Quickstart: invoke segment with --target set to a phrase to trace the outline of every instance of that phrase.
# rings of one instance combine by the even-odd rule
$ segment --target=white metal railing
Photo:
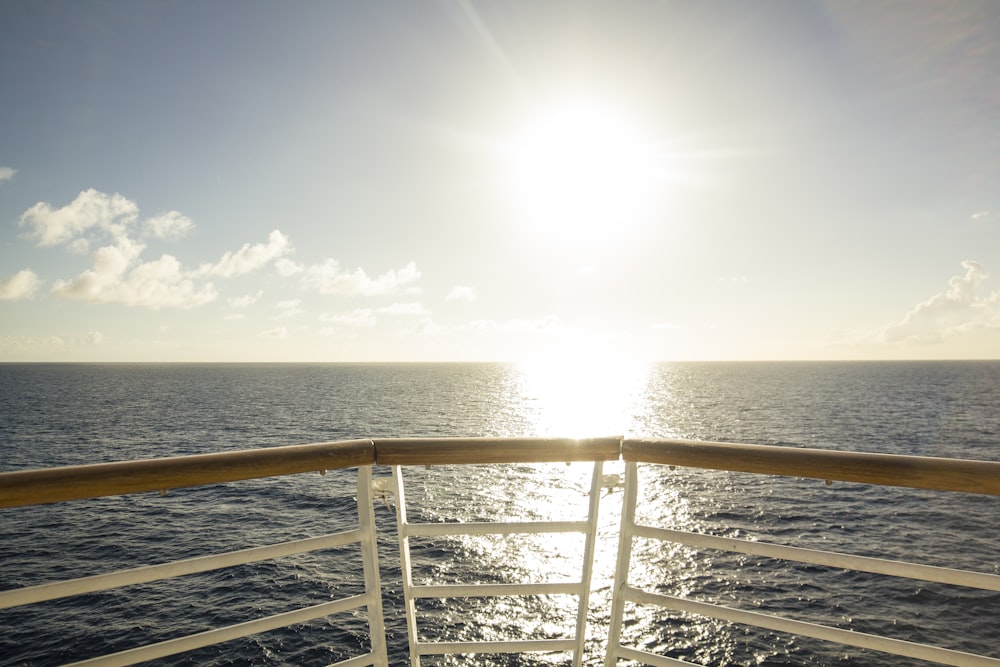
[[[576,666],[582,662],[597,531],[600,490],[610,485],[602,473],[602,460],[626,460],[626,475],[605,664],[610,667],[625,659],[658,666],[691,664],[621,644],[625,604],[646,605],[952,665],[1000,667],[1000,659],[867,634],[652,592],[628,585],[633,542],[643,539],[1000,592],[1000,576],[996,575],[693,533],[637,523],[638,463],[674,465],[985,494],[1000,496],[1000,463],[673,440],[601,439],[437,439],[364,440],[10,473],[0,473],[0,508],[356,466],[358,527],[344,532],[0,592],[0,609],[149,582],[349,544],[360,544],[365,593],[76,663],[80,665],[130,665],[366,606],[371,650],[335,664],[352,667],[388,665],[378,566],[373,494],[394,492],[411,665],[417,667],[423,655],[502,652],[568,652]],[[594,462],[586,521],[482,523],[411,523],[407,518],[402,465],[553,462],[570,460]],[[409,540],[435,536],[564,533],[585,534],[580,580],[566,583],[415,585],[412,576]],[[420,642],[415,600],[430,598],[517,596],[523,595],[566,595],[578,597],[574,634],[564,639],[466,642]],[[372,464],[391,465],[394,477],[372,479]]]
[[[593,470],[586,521],[483,522],[475,523],[412,523],[408,520],[405,490],[401,466],[392,466],[399,544],[411,667],[420,667],[420,657],[426,655],[484,653],[571,652],[573,667],[580,667],[583,658],[601,490],[607,483],[602,472],[602,461],[595,461]],[[573,582],[539,582],[524,584],[470,584],[418,585],[413,582],[410,541],[414,537],[564,533],[581,532],[586,535],[580,580]],[[423,598],[440,598],[508,596],[526,596],[530,595],[572,595],[578,598],[574,633],[572,637],[561,639],[482,641],[478,640],[454,642],[421,642],[415,600]]]
[[[371,641],[370,652],[334,664],[340,667],[387,667],[388,663],[377,558],[377,545],[374,519],[371,466],[359,466],[357,478],[358,529],[220,554],[192,558],[103,574],[0,592],[0,609],[13,607],[155,581],[351,544],[359,544],[361,548],[365,589],[364,593],[254,620],[72,663],[72,666],[114,667],[134,664],[172,655],[332,615],[366,607]]]
[[[648,526],[637,523],[638,469],[636,461],[629,461],[627,465],[609,636],[605,666],[616,667],[619,658],[641,662],[656,667],[693,664],[623,645],[621,639],[625,602],[649,605],[726,621],[782,632],[949,665],[968,667],[997,667],[1000,663],[998,659],[943,648],[718,605],[670,595],[654,593],[628,585],[633,540],[642,538],[765,557],[996,591],[1000,591],[1000,576],[996,575],[825,551],[799,548]]]

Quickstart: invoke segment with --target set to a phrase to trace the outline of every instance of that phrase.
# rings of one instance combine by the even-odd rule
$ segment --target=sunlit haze
[[[999,358],[1000,340],[1000,4],[992,0],[885,2],[544,2],[214,3],[6,2],[0,26],[0,361],[528,361],[526,380],[545,393],[547,368],[567,368],[580,358],[629,369],[637,360]]]

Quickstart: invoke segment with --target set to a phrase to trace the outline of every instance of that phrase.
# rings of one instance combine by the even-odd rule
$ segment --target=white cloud
[[[17,170],[9,167],[4,167],[0,166],[0,183],[2,183],[12,179],[17,172]]]
[[[146,245],[127,236],[126,226],[136,218],[137,210],[133,204],[119,195],[110,197],[89,189],[68,206],[53,212],[44,204],[38,204],[22,216],[22,223],[32,227],[36,239],[42,246],[63,242],[78,250],[86,245],[79,235],[95,227],[112,235],[114,243],[100,248],[92,254],[93,266],[73,279],[57,281],[52,291],[57,296],[92,303],[138,306],[156,309],[164,307],[191,308],[213,301],[218,295],[213,283],[199,283],[204,276],[234,277],[259,268],[274,258],[291,250],[288,238],[276,230],[271,233],[266,244],[245,245],[238,251],[225,253],[217,263],[204,265],[195,271],[186,271],[174,256],[165,254],[156,260],[141,262],[140,257]],[[177,212],[170,212],[148,220],[148,230],[161,237],[180,234],[192,227],[189,219]],[[249,296],[230,300],[230,306],[245,307],[254,301]]]
[[[157,238],[164,239],[177,239],[181,238],[194,228],[194,224],[188,217],[177,211],[169,211],[148,219],[143,222],[143,226],[149,234]]]
[[[56,209],[44,202],[37,203],[22,214],[19,224],[28,230],[26,234],[40,246],[66,245],[73,252],[86,252],[95,238],[110,237],[113,242],[92,253],[93,267],[71,280],[58,280],[51,291],[58,296],[93,303],[110,303],[153,308],[168,307],[191,307],[207,303],[217,297],[213,284],[196,285],[183,270],[178,260],[169,254],[152,261],[140,262],[140,256],[146,246],[130,237],[130,229],[138,219],[139,211],[137,204],[119,194],[109,195],[93,189],[82,191],[69,205]],[[177,238],[193,228],[191,220],[179,212],[170,211],[144,221],[145,231],[158,238]]]
[[[359,268],[352,272],[344,271],[335,259],[327,259],[324,263],[311,266],[304,270],[303,284],[319,293],[331,295],[372,296],[391,294],[409,287],[413,283],[420,278],[421,274],[413,261],[398,270],[391,270],[375,278],[370,278],[364,270]]]
[[[24,269],[3,280],[0,280],[0,300],[15,300],[28,299],[32,297],[41,283],[39,277],[31,269]]]
[[[989,218],[991,215],[991,211],[987,210],[983,210],[972,214],[970,219],[977,220],[983,220]]]
[[[966,274],[954,276],[950,279],[948,289],[931,297],[916,306],[901,319],[884,327],[877,337],[884,342],[903,343],[937,343],[974,329],[985,328],[1000,328],[1000,291],[982,294],[981,285],[989,275],[977,261],[966,260],[962,262]]]
[[[263,290],[259,290],[254,294],[247,294],[240,297],[228,298],[227,303],[234,308],[246,308],[255,303],[263,294]]]
[[[163,255],[157,260],[136,264],[144,245],[122,237],[115,245],[103,247],[93,253],[93,268],[84,272],[71,281],[58,281],[51,291],[58,296],[92,303],[117,304],[152,308],[171,307],[187,308],[202,305],[215,299],[217,294],[213,285],[209,283],[199,288],[185,276],[177,259],[169,255]]]
[[[92,228],[96,228],[106,232],[116,239],[125,235],[127,226],[135,221],[138,215],[138,208],[136,204],[119,194],[109,195],[90,189],[80,193],[70,204],[58,209],[52,209],[50,205],[44,202],[37,203],[26,211],[20,218],[19,225],[28,228],[28,236],[40,246],[52,246],[73,241]]]
[[[477,295],[476,291],[473,287],[465,286],[454,286],[450,291],[446,297],[446,301],[462,301],[471,302],[477,300]]]
[[[227,278],[247,273],[262,267],[271,261],[291,252],[292,248],[288,238],[277,229],[270,233],[267,244],[259,243],[254,245],[246,244],[239,250],[235,252],[226,252],[219,261],[214,264],[204,264],[191,275],[200,276],[212,275]]]

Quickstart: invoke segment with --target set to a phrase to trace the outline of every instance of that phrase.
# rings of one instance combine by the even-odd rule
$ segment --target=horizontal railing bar
[[[615,657],[636,661],[656,667],[672,667],[676,666],[697,667],[701,667],[693,663],[623,646],[619,645],[615,651]]]
[[[622,437],[610,437],[582,439],[560,438],[445,438],[377,439],[373,441],[376,449],[376,462],[380,465],[421,465],[531,463],[612,460],[617,460],[620,456]]]
[[[329,602],[246,622],[173,639],[104,656],[72,663],[66,667],[98,666],[103,667],[120,667],[192,650],[320,618],[368,605],[371,597],[367,594],[363,594]]]
[[[546,640],[492,641],[482,642],[416,642],[417,655],[433,655],[475,653],[486,653],[555,652],[571,651],[575,649],[575,640],[569,639],[550,639]]]
[[[147,491],[155,491],[307,472],[328,470],[374,464],[375,450],[371,440],[345,441],[151,459],[0,473],[0,508],[56,502]]]
[[[344,660],[327,666],[328,667],[370,667],[376,664],[376,658],[370,651],[369,653]]]
[[[460,584],[411,586],[413,598],[491,597],[537,595],[581,595],[584,587],[578,582],[564,583],[495,584]]]
[[[962,667],[1000,667],[1000,659],[902,640],[837,628],[755,612],[747,611],[661,594],[657,594],[626,586],[624,590],[624,599],[640,604],[649,604],[726,621],[754,626],[776,631],[785,632],[881,652]]]
[[[994,495],[1000,495],[1000,462],[884,454],[774,446],[664,439],[632,439],[623,441],[622,457],[627,461],[812,478],[831,480]]]
[[[654,527],[636,525],[633,532],[636,536],[746,554],[867,572],[987,590],[1000,591],[1000,575],[934,566],[841,553],[744,540]]]
[[[458,523],[405,523],[403,529],[404,536],[414,537],[468,535],[490,535],[531,534],[585,532],[588,528],[587,521],[543,522],[508,522],[490,523],[480,522]]]
[[[13,607],[66,597],[166,579],[271,559],[359,542],[361,538],[361,530],[355,530],[218,554],[196,557],[102,574],[4,591],[0,591],[0,609]]]

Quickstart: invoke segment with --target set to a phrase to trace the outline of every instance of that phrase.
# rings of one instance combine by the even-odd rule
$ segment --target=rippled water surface
[[[669,437],[1000,460],[1000,362],[932,363],[734,363],[637,366],[518,366],[483,364],[235,365],[0,365],[0,470],[12,470],[367,437],[426,436],[612,435]],[[0,511],[0,590],[352,528],[354,472],[336,470],[325,476],[314,474]],[[1000,573],[1000,499],[641,465],[638,515],[652,525]],[[649,590],[1000,657],[1000,594],[984,592],[637,540],[630,581]],[[0,665],[54,665],[237,622],[361,592],[359,550],[352,546],[0,612]],[[586,515],[591,466],[576,465],[411,467],[405,471],[410,519],[417,521],[577,519]],[[705,665],[894,665],[927,664],[643,606],[628,609],[625,643]],[[414,576],[418,583],[503,583],[578,579],[584,538],[576,535],[413,539]],[[573,631],[575,598],[557,595],[523,599],[421,601],[423,639],[563,638]],[[363,616],[343,614],[155,662],[159,665],[324,665],[365,650],[368,629]],[[603,496],[588,634],[588,664],[601,665],[622,493]],[[395,518],[381,501],[376,509],[391,665],[408,664]],[[501,656],[426,658],[424,664],[541,665],[568,663],[565,653],[517,658]],[[623,472],[621,463],[607,463],[604,472]]]

